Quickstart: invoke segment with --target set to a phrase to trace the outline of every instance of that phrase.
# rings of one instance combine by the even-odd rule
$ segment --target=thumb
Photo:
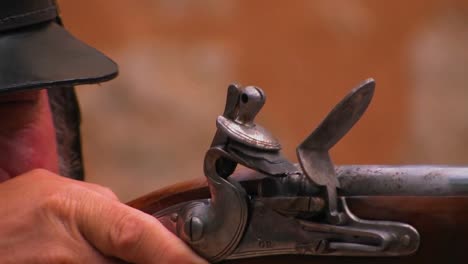
[[[119,258],[128,262],[140,264],[161,263],[184,263],[203,264],[207,262],[202,259],[191,251],[187,245],[180,240],[169,231],[155,218],[112,199],[99,199],[99,196],[94,199],[90,199],[79,208],[77,214],[77,224],[79,229],[84,237],[101,252],[105,255]]]

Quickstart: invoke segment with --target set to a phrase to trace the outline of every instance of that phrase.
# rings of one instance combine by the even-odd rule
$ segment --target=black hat
[[[114,78],[117,74],[117,66],[114,62],[98,51],[75,38],[60,25],[57,6],[54,0],[0,0],[0,92],[15,91],[33,88],[60,86],[69,86],[101,82]]]

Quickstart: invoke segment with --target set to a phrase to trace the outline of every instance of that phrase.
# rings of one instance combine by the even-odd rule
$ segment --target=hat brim
[[[44,88],[60,86],[86,84],[104,82],[117,76],[118,70],[116,63],[98,51],[75,38],[62,27],[53,21],[28,27],[19,31],[0,32],[0,92],[15,91],[37,88]]]

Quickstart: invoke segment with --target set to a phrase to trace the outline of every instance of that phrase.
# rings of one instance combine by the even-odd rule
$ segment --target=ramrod
[[[315,130],[297,147],[298,164],[291,162],[282,155],[280,143],[264,128],[253,121],[265,102],[265,94],[259,87],[249,86],[229,85],[224,114],[217,118],[217,130],[212,143],[205,156],[204,171],[206,178],[178,184],[152,193],[133,201],[129,204],[156,217],[171,231],[183,240],[199,254],[211,262],[242,263],[466,263],[468,246],[465,240],[468,236],[468,167],[424,166],[392,166],[370,165],[335,166],[329,155],[329,150],[346,134],[365,112],[373,96],[375,84],[370,78],[353,90],[335,107]],[[238,164],[247,169],[235,170]]]

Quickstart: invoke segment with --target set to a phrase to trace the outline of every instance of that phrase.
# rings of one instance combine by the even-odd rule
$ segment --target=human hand
[[[34,170],[0,184],[0,196],[1,200],[0,211],[0,263],[118,263],[127,262],[139,264],[154,263],[207,263],[192,252],[186,245],[171,233],[153,217],[120,203],[116,197],[109,189],[97,185],[64,178],[45,170]]]

